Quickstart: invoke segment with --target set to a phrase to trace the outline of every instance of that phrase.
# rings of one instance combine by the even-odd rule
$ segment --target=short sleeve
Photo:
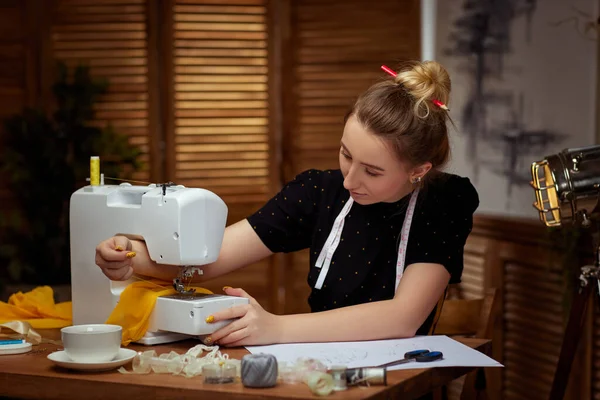
[[[424,192],[425,198],[416,210],[409,237],[406,255],[405,266],[416,263],[435,263],[443,265],[451,275],[450,283],[460,283],[464,265],[464,249],[466,241],[473,227],[473,215],[479,205],[478,193],[468,178],[454,176],[443,183],[442,187],[434,190]]]
[[[318,217],[318,207],[321,191],[322,171],[316,170],[308,170],[301,173],[283,187],[281,191],[256,212],[247,218],[248,221],[263,243],[274,253],[282,252],[286,253],[300,250],[310,247],[315,223]]]

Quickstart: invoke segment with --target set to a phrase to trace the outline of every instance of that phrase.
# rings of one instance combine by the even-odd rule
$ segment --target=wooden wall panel
[[[25,106],[30,105],[35,96],[32,89],[36,82],[32,82],[30,71],[34,62],[32,45],[30,37],[30,19],[27,14],[28,9],[27,2],[16,0],[0,0],[0,122],[12,115],[20,112]],[[0,203],[3,209],[8,209],[13,202],[11,194],[5,185],[0,185]],[[2,135],[3,126],[0,126],[0,146],[2,146]],[[6,182],[7,177],[0,175],[0,182]]]
[[[594,299],[594,306],[592,312],[592,322],[591,337],[590,366],[591,383],[590,388],[590,394],[592,399],[596,400],[600,400],[600,314],[598,311],[600,304],[600,295],[594,293],[594,296],[599,296]]]
[[[547,399],[552,385],[562,343],[569,310],[571,287],[565,268],[578,269],[576,265],[564,264],[564,243],[553,241],[544,226],[537,221],[483,216],[477,216],[473,231],[467,243],[467,253],[475,252],[484,254],[482,288],[494,287],[498,288],[502,309],[495,324],[493,356],[506,366],[492,374],[492,392],[488,393],[492,399]],[[583,332],[580,348],[575,357],[571,371],[565,399],[582,400],[597,396],[597,388],[586,390],[586,382],[594,382],[590,365],[597,365],[599,343],[598,324],[596,317],[596,324]],[[589,257],[589,249],[580,249],[580,258]],[[474,284],[468,287],[476,290],[478,286]],[[470,256],[465,255],[466,264]]]
[[[27,102],[27,80],[28,46],[27,27],[24,2],[2,0],[0,6],[0,117],[4,118],[20,111]]]
[[[550,391],[562,343],[564,310],[562,306],[565,288],[559,271],[549,269],[544,266],[520,262],[506,262],[504,269],[505,278],[504,287],[503,318],[504,330],[503,357],[506,368],[504,376],[504,399],[547,399]]]

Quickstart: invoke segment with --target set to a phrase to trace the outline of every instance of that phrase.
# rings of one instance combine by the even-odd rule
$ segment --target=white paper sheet
[[[264,353],[273,354],[279,362],[294,362],[299,358],[313,358],[319,360],[329,367],[333,365],[343,365],[349,368],[377,366],[386,363],[404,358],[404,354],[409,351],[421,349],[427,349],[431,351],[440,351],[444,354],[442,359],[426,363],[414,361],[396,366],[388,367],[388,370],[459,366],[472,367],[502,367],[503,365],[482,353],[446,336],[441,335],[433,336],[420,336],[412,338],[374,341],[318,343],[301,343],[258,346],[246,346],[247,350],[253,354]]]

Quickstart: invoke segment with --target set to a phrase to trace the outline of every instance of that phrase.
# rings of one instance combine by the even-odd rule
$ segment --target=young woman
[[[432,323],[436,305],[449,283],[459,283],[463,268],[463,247],[472,227],[473,215],[479,204],[478,194],[468,179],[439,171],[449,157],[447,104],[450,91],[450,78],[442,66],[435,62],[412,62],[396,72],[386,70],[395,77],[375,84],[359,97],[346,118],[339,151],[340,170],[309,170],[300,174],[253,215],[226,228],[219,260],[203,268],[203,281],[225,274],[279,252],[290,252],[310,248],[310,262],[307,281],[312,290],[308,300],[312,313],[292,315],[275,315],[267,312],[241,288],[223,288],[227,295],[249,297],[249,305],[223,310],[208,319],[214,321],[235,318],[233,322],[215,332],[206,342],[229,346],[300,342],[346,341],[409,337],[427,332]],[[158,267],[149,257],[143,242],[120,237],[113,237],[99,244],[96,251],[96,263],[111,280],[127,280],[135,273],[171,281],[178,273],[179,267]],[[135,251],[137,256],[129,259],[120,249]]]

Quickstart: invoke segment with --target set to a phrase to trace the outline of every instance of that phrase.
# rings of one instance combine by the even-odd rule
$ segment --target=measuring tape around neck
[[[398,257],[396,267],[396,278],[395,282],[394,293],[396,293],[399,283],[403,275],[405,263],[406,252],[410,229],[414,213],[416,202],[418,195],[419,190],[417,187],[413,192],[410,199],[408,208],[403,222],[398,253]]]
[[[335,220],[331,231],[322,249],[316,262],[315,267],[321,269],[315,285],[315,289],[321,289],[328,272],[334,252],[339,244],[344,225],[344,221],[350,210],[354,201],[351,195],[347,202]],[[412,192],[405,218],[403,222],[400,239],[396,269],[395,292],[403,275],[405,263],[406,251],[410,228],[414,214],[415,207],[419,189],[417,188]]]

